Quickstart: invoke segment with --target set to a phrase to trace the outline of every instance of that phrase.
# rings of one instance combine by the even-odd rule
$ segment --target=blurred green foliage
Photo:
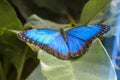
[[[9,4],[6,0],[1,0],[0,3],[0,55],[0,80],[26,80],[24,79],[31,80],[48,80],[46,79],[53,80],[77,80],[81,79],[86,80],[84,79],[100,80],[104,80],[108,79],[110,64],[111,66],[111,61],[109,57],[107,52],[105,52],[105,49],[99,40],[96,40],[88,52],[81,58],[72,60],[64,61],[58,59],[50,55],[43,51],[39,50],[38,50],[37,54],[32,51],[26,44],[17,39],[16,34],[17,33],[29,27],[36,28],[50,28],[58,30],[58,29],[62,27],[69,26],[68,21],[69,23],[69,18],[67,18],[68,14],[69,14],[79,23],[77,24],[83,25],[87,24],[96,20],[100,13],[105,10],[110,2],[110,0],[73,0],[68,0],[70,1],[64,0],[50,0],[52,1],[46,0],[29,0],[31,1],[25,0],[9,0]],[[117,76],[114,72],[114,68],[112,68],[113,73],[112,80]],[[104,72],[100,72],[100,70],[101,70],[105,71],[106,75],[104,75]],[[97,53],[96,55],[97,51],[101,51],[98,54]],[[51,21],[59,22],[55,23]],[[11,7],[13,5],[14,9]],[[29,46],[33,48],[35,47],[31,46]],[[33,15],[33,14],[37,14],[38,15]],[[49,20],[44,20],[44,19],[48,19]],[[60,24],[60,23],[64,23],[65,24]],[[108,14],[104,14],[105,16]],[[93,68],[94,66],[94,69],[90,69]],[[97,24],[101,22],[96,23]],[[85,76],[87,75],[88,77]]]

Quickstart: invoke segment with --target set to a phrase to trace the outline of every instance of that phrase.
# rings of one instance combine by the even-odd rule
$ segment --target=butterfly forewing
[[[86,41],[94,37],[98,37],[97,36],[107,32],[109,29],[109,27],[105,25],[90,25],[86,26],[79,26],[71,29],[65,32],[69,35],[73,35],[71,36],[77,37],[82,40]]]

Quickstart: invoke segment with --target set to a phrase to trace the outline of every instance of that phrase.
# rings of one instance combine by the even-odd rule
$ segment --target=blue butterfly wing
[[[46,51],[54,55],[54,56],[58,56],[56,57],[67,59],[69,57],[68,54],[69,50],[68,52],[68,48],[63,38],[60,33],[61,32],[54,31],[56,30],[44,29],[32,29],[34,30],[29,30],[22,32],[18,34],[18,38],[19,38],[24,41],[27,42],[40,46],[40,48],[41,48]]]
[[[86,41],[94,37],[98,37],[98,36],[103,34],[110,30],[110,27],[105,25],[89,25],[87,26],[79,26],[71,29],[66,32],[68,35],[73,35],[71,36],[77,37],[82,40]]]
[[[84,45],[85,45],[85,41],[80,40],[80,39],[70,35],[67,35],[67,43],[69,50],[69,55],[72,57],[80,56],[83,52],[82,50]]]
[[[86,26],[79,26],[71,29],[67,31],[66,32],[67,39],[67,43],[69,51],[69,54],[73,57],[79,56],[83,54],[85,51],[86,53],[86,51],[91,43],[93,39],[94,39],[102,35],[110,30],[110,27],[105,25],[90,25]]]
[[[29,30],[22,32],[18,34],[18,38],[24,41],[24,42],[28,42],[39,46],[41,46],[39,47],[46,51],[59,58],[64,59],[68,59],[70,57],[74,57],[82,55],[88,48],[92,41],[94,39],[102,35],[110,30],[110,27],[105,25],[90,25],[86,26],[80,26],[70,29],[65,32],[59,33],[61,32],[54,31],[56,30],[44,29],[37,29]],[[61,34],[64,33],[65,33],[65,35]]]

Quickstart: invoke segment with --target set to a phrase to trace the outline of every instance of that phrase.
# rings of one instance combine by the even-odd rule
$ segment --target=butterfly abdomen
[[[61,27],[60,32],[65,42],[67,42],[66,34],[63,28],[62,29]]]

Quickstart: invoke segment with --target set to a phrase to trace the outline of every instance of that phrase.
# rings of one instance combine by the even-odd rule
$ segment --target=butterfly
[[[63,30],[65,29],[60,29],[60,31],[58,31],[50,29],[33,29],[24,31],[17,34],[18,38],[23,41],[25,42],[29,42],[30,43],[38,46],[42,49],[51,54],[61,59],[68,59],[72,57],[77,57],[82,55],[86,52],[93,40],[101,36],[105,33],[109,31],[110,29],[110,27],[106,25],[88,25],[86,26],[78,26],[65,31]]]

